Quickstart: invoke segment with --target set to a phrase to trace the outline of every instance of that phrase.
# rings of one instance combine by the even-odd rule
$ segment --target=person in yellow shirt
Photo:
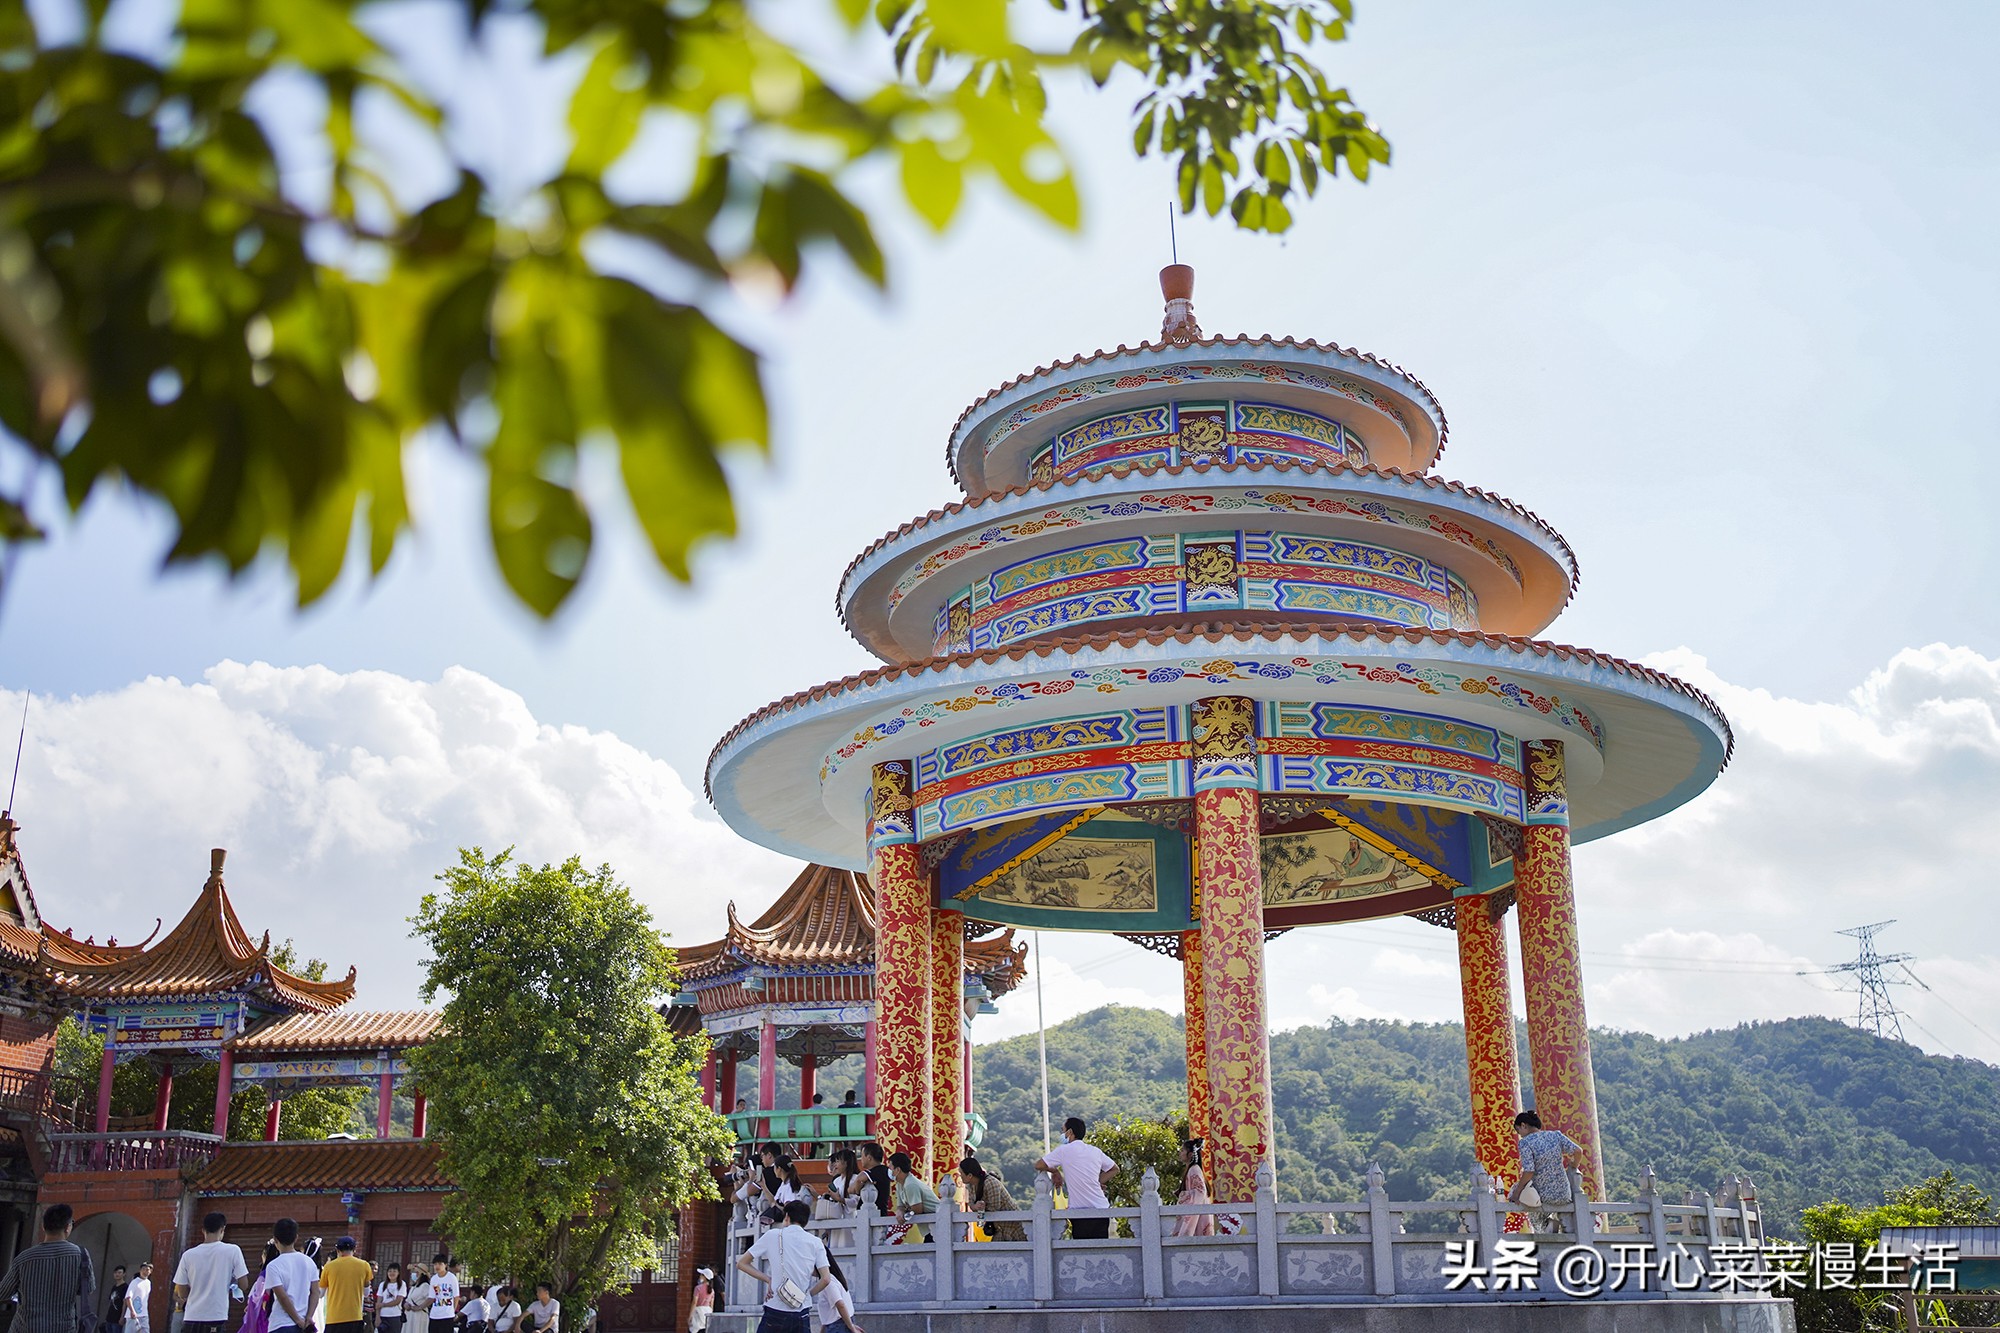
[[[338,1256],[324,1266],[318,1284],[326,1294],[326,1333],[363,1333],[363,1299],[373,1275],[372,1266],[355,1255],[356,1243],[352,1237],[341,1237],[336,1246]]]

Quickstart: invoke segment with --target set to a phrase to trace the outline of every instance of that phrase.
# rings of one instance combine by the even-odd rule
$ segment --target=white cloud
[[[1148,967],[1143,961],[1122,958],[1103,949],[1102,942],[1093,940],[1079,946],[1066,937],[1059,943],[1053,934],[1044,934],[1040,1002],[1046,1024],[1052,1027],[1069,1018],[1112,1003],[1180,1012],[1183,1006],[1181,992],[1157,985],[1160,966]],[[997,1001],[998,1014],[980,1018],[975,1025],[975,1041],[985,1043],[1037,1030],[1037,990],[1032,953],[1029,974],[1020,986]],[[1117,958],[1123,965],[1117,984],[1101,976],[1107,958]],[[1073,963],[1061,953],[1087,951],[1093,956],[1080,963]],[[1154,959],[1157,964],[1178,968],[1167,959]]]
[[[1906,985],[1895,994],[1918,1024],[1906,1035],[1928,1047],[2000,1061],[2000,1024],[1976,1017],[2000,1012],[2000,958],[1983,931],[1966,928],[1990,916],[1994,795],[2000,792],[2000,662],[1963,647],[1936,644],[1900,651],[1846,696],[1822,703],[1791,699],[1725,682],[1685,648],[1647,660],[1711,693],[1729,714],[1737,737],[1736,759],[1714,788],[1681,811],[1578,851],[1578,888],[1593,1022],[1671,1033],[1795,1013],[1853,1014],[1854,999],[1788,973],[1852,960],[1856,942],[1835,932],[1862,923],[1894,918],[1879,942],[1884,952],[1908,951],[1934,994]],[[1679,972],[1683,956],[1767,965]]]
[[[41,908],[57,925],[130,940],[178,919],[204,880],[209,846],[228,847],[227,883],[248,929],[288,937],[339,972],[359,966],[361,1004],[387,1008],[416,1002],[418,952],[405,922],[460,845],[515,846],[523,859],[609,861],[679,943],[696,943],[719,934],[726,898],[759,909],[789,882],[796,867],[737,838],[711,816],[673,768],[608,733],[540,723],[519,696],[472,671],[453,667],[432,683],[389,674],[223,662],[196,683],[154,677],[102,695],[34,701],[18,803],[26,862]]]

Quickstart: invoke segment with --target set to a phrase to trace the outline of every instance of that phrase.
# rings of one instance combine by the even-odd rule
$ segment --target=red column
[[[963,1111],[968,1114],[973,1110],[973,1045],[968,1035],[963,1044],[962,1087]]]
[[[777,1051],[777,1029],[774,1021],[766,1020],[760,1029],[759,1046],[759,1077],[757,1110],[768,1113],[776,1109]],[[768,1115],[760,1121],[763,1135],[769,1137],[770,1131]]]
[[[802,1056],[800,1083],[800,1101],[801,1109],[811,1109],[816,1091],[816,1056],[809,1052]]]
[[[412,1137],[419,1139],[427,1137],[427,1099],[423,1093],[419,1092],[413,1095],[413,1110]]]
[[[871,878],[877,905],[876,1036],[876,1137],[887,1152],[906,1151],[928,1172],[931,1117],[930,895],[916,846],[908,762],[891,760],[874,767],[870,832]]]
[[[737,1075],[738,1051],[732,1047],[723,1050],[719,1078],[719,1109],[723,1115],[734,1114],[737,1097]]]
[[[1209,1073],[1207,1056],[1204,979],[1200,929],[1182,932],[1181,939],[1184,987],[1184,1032],[1186,1056],[1187,1108],[1190,1138],[1206,1139],[1209,1123]]]
[[[1569,845],[1564,751],[1560,741],[1541,741],[1523,746],[1527,783],[1527,820],[1515,878],[1530,1053],[1537,1111],[1545,1127],[1561,1130],[1585,1148],[1584,1177],[1590,1197],[1603,1199],[1603,1163],[1583,989]]]
[[[233,1091],[233,1052],[226,1047],[220,1052],[212,1133],[226,1138],[229,1130],[229,1116]]]
[[[954,1170],[962,1155],[965,1128],[963,1116],[963,1044],[964,1022],[963,993],[964,913],[935,909],[930,912],[931,972],[932,1076],[931,1080],[933,1167],[925,1178],[935,1180],[944,1172]]]
[[[265,1142],[274,1142],[279,1139],[282,1113],[282,1100],[274,1097],[268,1102],[264,1135]]]
[[[379,1076],[378,1087],[377,1137],[383,1139],[391,1138],[393,1130],[394,1075],[391,1061],[393,1057],[385,1057],[383,1069]]]
[[[111,1035],[107,1034],[106,1045],[101,1058],[99,1083],[94,1123],[94,1133],[101,1134],[108,1133],[111,1101],[115,1069],[115,1056],[111,1041]]]
[[[875,1106],[876,1089],[877,1025],[872,1017],[866,1022],[864,1030],[864,1067],[861,1093],[863,1104],[871,1108]]]
[[[1254,1198],[1256,1169],[1273,1151],[1274,1131],[1264,973],[1259,801],[1254,702],[1246,698],[1227,696],[1199,700],[1191,707],[1194,835],[1203,962],[1205,1026],[1210,1080],[1209,1136],[1212,1192],[1217,1201],[1246,1202]]]
[[[700,1081],[704,1103],[713,1109],[720,1109],[726,1112],[728,1107],[717,1108],[716,1103],[718,1063],[716,1053],[711,1045],[707,1055]]]
[[[162,1065],[157,1087],[153,1121],[153,1130],[162,1131],[167,1130],[171,1104],[174,1074],[171,1062]]]
[[[1491,896],[1457,898],[1455,910],[1475,1155],[1482,1169],[1511,1183],[1515,1159],[1512,1120],[1520,1105],[1520,1087],[1509,979],[1509,967],[1504,918],[1497,913]]]

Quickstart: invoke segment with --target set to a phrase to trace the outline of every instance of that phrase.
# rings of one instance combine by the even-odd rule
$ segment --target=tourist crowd
[[[241,1246],[226,1239],[227,1217],[212,1211],[203,1220],[203,1241],[183,1252],[172,1276],[172,1305],[177,1333],[545,1333],[565,1333],[562,1307],[549,1283],[539,1283],[526,1303],[512,1283],[498,1282],[482,1288],[462,1278],[460,1262],[447,1253],[437,1253],[428,1267],[390,1262],[382,1272],[358,1256],[356,1240],[343,1236],[327,1246],[318,1238],[302,1238],[295,1219],[274,1222],[254,1279]],[[74,1219],[70,1205],[56,1204],[44,1210],[40,1243],[20,1253],[0,1283],[0,1308],[13,1314],[5,1333],[170,1333],[153,1325],[153,1263],[141,1262],[134,1275],[117,1265],[100,1296],[89,1253],[71,1239]],[[574,1333],[596,1333],[596,1310],[585,1309]]]

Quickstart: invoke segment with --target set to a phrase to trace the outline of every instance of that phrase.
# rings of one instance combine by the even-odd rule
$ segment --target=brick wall
[[[55,1037],[55,1023],[51,1020],[36,1018],[32,1019],[10,1014],[0,1014],[0,1068],[31,1073],[48,1073],[52,1067]]]
[[[79,1221],[102,1213],[119,1213],[134,1219],[152,1238],[151,1259],[155,1266],[153,1296],[150,1304],[153,1328],[167,1329],[172,1308],[171,1277],[178,1258],[177,1239],[184,1184],[177,1172],[102,1172],[67,1173],[45,1179],[40,1188],[37,1210],[58,1203],[70,1203]]]

